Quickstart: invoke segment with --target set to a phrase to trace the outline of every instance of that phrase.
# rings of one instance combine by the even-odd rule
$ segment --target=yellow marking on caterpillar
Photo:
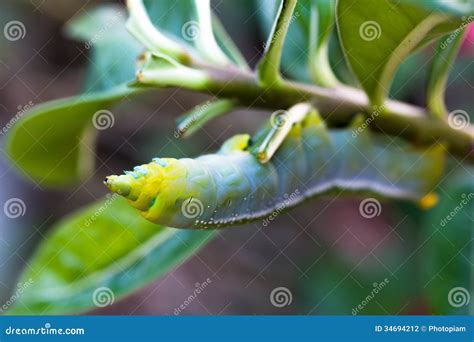
[[[432,192],[430,192],[422,198],[420,199],[418,204],[421,209],[428,210],[434,207],[439,201],[439,197],[436,193]]]

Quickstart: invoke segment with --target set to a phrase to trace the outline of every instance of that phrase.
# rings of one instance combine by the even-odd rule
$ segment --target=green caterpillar
[[[139,166],[123,175],[106,177],[105,183],[109,189],[127,198],[130,204],[140,211],[141,215],[151,221],[168,227],[202,229],[223,227],[264,218],[278,210],[289,208],[315,196],[344,191],[416,200],[420,200],[431,191],[440,175],[444,161],[444,154],[441,146],[434,146],[427,150],[417,150],[401,140],[393,141],[389,138],[365,130],[356,136],[350,128],[328,131],[324,123],[313,109],[300,119],[290,123],[284,137],[275,143],[269,162],[262,162],[261,146],[267,146],[269,134],[274,137],[280,127],[266,127],[252,140],[248,134],[231,137],[216,154],[204,155],[194,159],[155,158],[151,163]]]

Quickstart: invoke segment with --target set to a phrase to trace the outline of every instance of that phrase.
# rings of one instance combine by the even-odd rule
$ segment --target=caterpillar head
[[[112,191],[126,198],[132,206],[141,211],[146,211],[152,206],[162,187],[163,182],[166,177],[165,167],[174,162],[174,159],[161,159],[155,158],[153,162],[135,167],[133,171],[126,171],[121,175],[114,175],[106,177],[104,184]]]

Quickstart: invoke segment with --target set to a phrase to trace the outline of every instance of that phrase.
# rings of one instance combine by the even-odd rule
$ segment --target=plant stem
[[[199,29],[196,39],[196,46],[201,55],[205,56],[207,61],[221,65],[227,65],[232,63],[223,52],[216,41],[212,25],[212,17],[210,0],[194,0],[194,6],[195,6],[198,19]]]
[[[186,62],[189,58],[188,53],[184,47],[160,33],[151,22],[142,0],[127,0],[127,5],[130,17],[127,22],[127,28],[131,34],[150,50],[159,52],[169,56],[181,62]]]
[[[429,75],[427,90],[427,106],[434,117],[443,119],[449,114],[445,104],[445,91],[450,70],[458,53],[460,47],[463,41],[465,30],[456,36],[452,42],[448,44],[445,43],[449,35],[441,38],[436,50]]]
[[[287,109],[300,102],[309,102],[320,112],[321,116],[327,123],[329,127],[348,125],[358,113],[365,113],[370,115],[374,112],[374,108],[363,91],[352,87],[342,85],[331,88],[324,88],[317,86],[284,80],[272,87],[268,88],[260,84],[257,75],[233,67],[218,68],[211,66],[199,65],[199,68],[207,74],[206,84],[199,91],[221,98],[236,99],[242,106],[262,108],[272,110]],[[405,103],[393,100],[387,100],[383,106],[384,110],[380,115],[376,115],[370,125],[371,129],[390,135],[404,138],[417,146],[429,146],[436,143],[442,143],[446,148],[448,152],[462,160],[466,159],[474,165],[474,129],[470,127],[463,129],[453,129],[445,120],[432,120],[425,109]],[[196,89],[183,84],[182,89]],[[153,85],[153,80],[150,81],[143,84]]]
[[[279,83],[281,79],[280,70],[281,58],[286,35],[290,24],[293,18],[293,13],[296,6],[297,0],[281,0],[278,16],[273,26],[272,31],[267,42],[264,54],[257,67],[258,77],[261,84],[269,87]]]

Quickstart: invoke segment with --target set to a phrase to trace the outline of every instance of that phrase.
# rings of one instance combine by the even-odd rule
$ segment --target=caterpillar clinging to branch
[[[156,158],[151,163],[135,167],[133,171],[119,176],[108,176],[105,183],[109,189],[127,198],[132,206],[139,210],[142,216],[151,221],[166,226],[180,228],[217,228],[264,218],[276,210],[292,207],[315,196],[346,191],[392,197],[419,200],[431,191],[441,172],[444,156],[441,146],[434,146],[427,150],[416,150],[405,142],[388,138],[363,130],[356,134],[350,129],[344,129],[329,131],[316,112],[308,104],[298,104],[275,121],[273,127],[264,128],[252,141],[248,135],[238,135],[229,139],[218,152],[193,159]]]

